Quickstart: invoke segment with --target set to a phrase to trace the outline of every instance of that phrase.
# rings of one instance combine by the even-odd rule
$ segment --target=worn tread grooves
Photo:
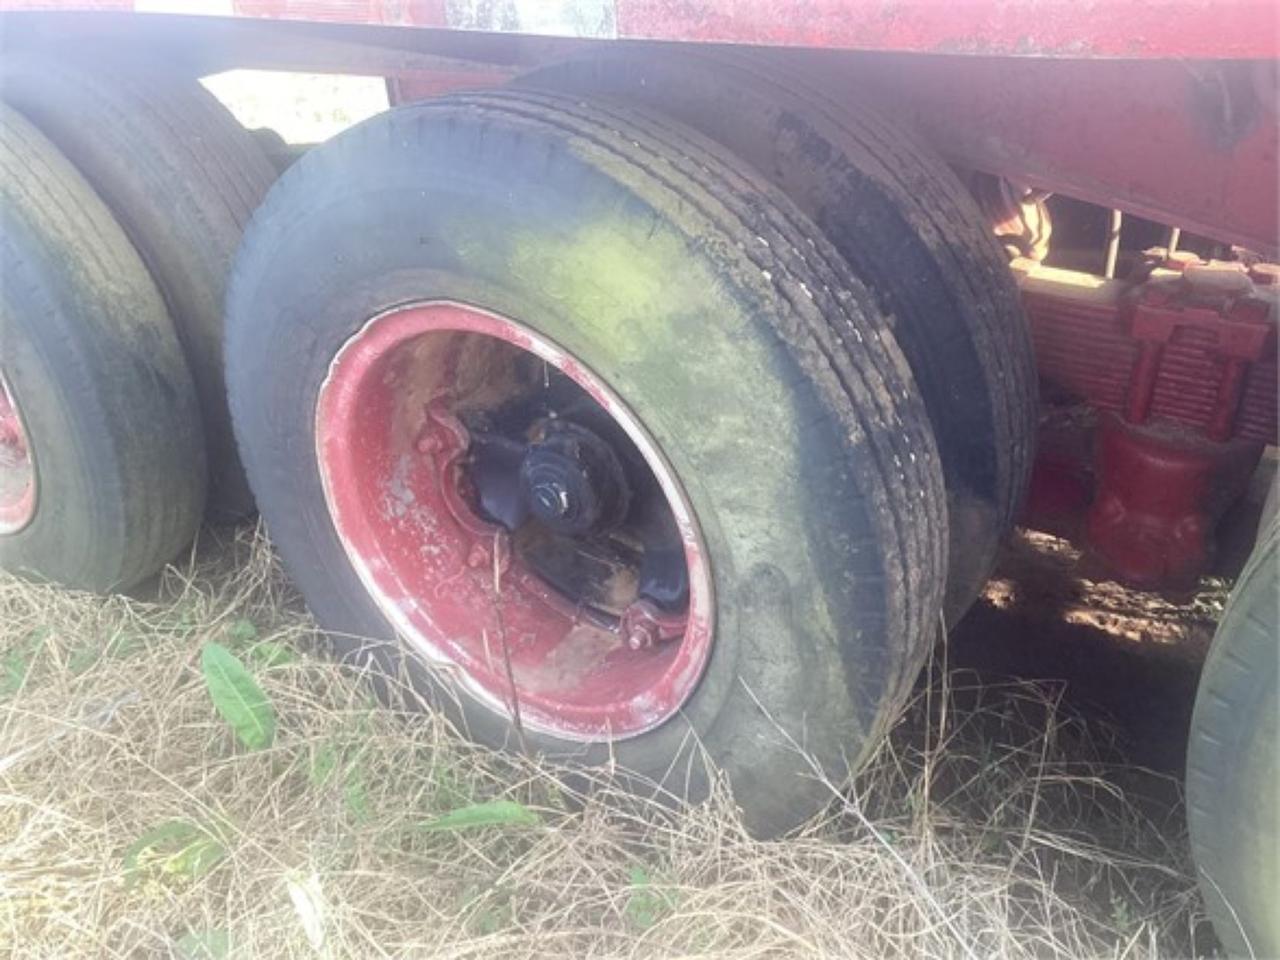
[[[894,686],[898,692],[911,681],[932,636],[937,613],[928,607],[933,595],[917,585],[942,579],[941,558],[930,555],[931,546],[943,541],[939,531],[945,521],[936,512],[925,523],[910,502],[912,492],[922,493],[927,505],[940,503],[943,493],[929,483],[931,464],[936,459],[922,406],[911,419],[918,427],[914,437],[908,432],[896,408],[910,396],[902,379],[910,373],[890,359],[885,348],[887,327],[847,308],[833,292],[830,302],[834,315],[818,311],[814,302],[797,302],[785,279],[794,287],[802,284],[782,255],[788,247],[803,261],[799,248],[812,239],[800,235],[786,208],[774,207],[763,219],[788,218],[787,224],[750,222],[748,218],[762,216],[736,197],[742,188],[754,194],[756,185],[738,176],[705,148],[662,128],[654,115],[630,110],[625,119],[601,105],[594,112],[618,124],[627,123],[627,135],[612,129],[610,140],[602,140],[598,120],[574,111],[564,99],[531,93],[504,93],[453,97],[450,102],[502,108],[509,113],[557,127],[615,153],[680,195],[692,207],[724,226],[727,234],[751,237],[773,234],[769,257],[760,256],[760,245],[747,240],[741,249],[763,271],[782,267],[772,284],[805,325],[810,338],[843,386],[849,411],[857,417],[862,435],[870,440],[876,467],[863,478],[880,480],[871,498],[890,506],[894,540],[902,548],[898,561],[906,634],[914,652]],[[806,263],[830,291],[833,284],[858,289],[857,280],[835,276],[835,253],[827,254],[825,240],[812,246],[813,255]],[[677,181],[680,176],[692,180],[723,205],[723,212],[711,211]],[[868,386],[867,379],[880,382],[898,403],[884,404],[885,393]],[[863,338],[851,345],[842,336],[839,321]],[[677,170],[670,160],[674,150],[693,163]],[[512,105],[539,105],[540,111],[512,110]],[[635,139],[639,131],[653,138],[655,146]],[[881,423],[865,421],[869,412],[878,413]],[[579,122],[567,126],[563,118],[571,116]],[[633,157],[634,149],[644,150],[644,158]],[[727,217],[739,221],[726,226]]]
[[[121,343],[122,356],[131,352],[123,344],[132,336],[172,337],[168,324],[144,334],[163,313],[140,315],[122,306],[129,297],[155,291],[142,263],[111,214],[48,141],[14,111],[0,107],[0,126],[3,130],[0,158],[6,193],[15,201],[19,216],[29,223],[49,252],[84,271],[84,285],[66,292],[78,299],[93,294],[91,319],[109,344]],[[174,496],[174,477],[165,471],[177,464],[121,464],[114,470],[104,470],[92,479],[110,502],[146,504],[121,517],[129,526],[120,531],[125,551],[112,559],[114,572],[102,582],[128,585],[152,573],[193,535],[200,511],[202,483],[192,480],[182,496]],[[83,353],[91,344],[78,338],[65,338],[66,354],[83,366],[74,378],[78,384],[102,380],[94,358]],[[186,375],[175,342],[167,361],[176,365],[180,383]],[[97,383],[97,389],[111,393],[112,383]],[[32,278],[32,290],[42,289],[43,280]],[[191,469],[190,458],[180,466]],[[109,409],[103,415],[120,414]]]
[[[326,626],[339,637],[384,629],[332,531],[310,456],[308,406],[325,363],[358,322],[344,313],[318,313],[294,343],[287,306],[299,291],[297,268],[316,249],[414,189],[415,170],[433,169],[468,195],[501,183],[497,162],[475,160],[481,150],[522,164],[521,185],[547,177],[553,231],[571,232],[585,215],[631,217],[641,242],[649,204],[664,223],[663,265],[697,257],[734,289],[714,301],[732,312],[737,335],[753,340],[751,364],[766,362],[771,389],[796,393],[796,414],[784,421],[791,437],[835,443],[849,455],[812,480],[813,488],[848,491],[840,507],[855,532],[792,553],[801,560],[786,599],[818,611],[838,589],[843,612],[855,597],[868,608],[846,638],[827,628],[769,631],[767,642],[740,625],[745,613],[730,603],[738,627],[726,656],[715,660],[683,719],[626,741],[585,745],[535,733],[535,748],[591,765],[615,760],[670,789],[706,793],[705,774],[690,757],[689,782],[678,785],[687,751],[700,741],[729,772],[751,822],[771,832],[793,825],[829,797],[815,780],[791,769],[803,762],[742,689],[754,677],[775,676],[786,729],[815,747],[826,772],[838,778],[876,742],[914,676],[913,660],[933,636],[943,579],[946,511],[936,450],[921,400],[875,303],[849,276],[843,261],[784,198],[777,210],[747,194],[775,195],[699,141],[653,116],[609,115],[558,98],[487,93],[456,96],[403,108],[361,125],[292,164],[253,218],[232,274],[227,348],[236,431],[286,560]],[[348,260],[346,240],[336,251],[344,285],[371,271],[355,302],[378,310],[413,299],[406,270],[440,271],[445,286],[420,296],[442,295],[453,287],[482,291],[503,257],[455,268],[431,257]],[[505,718],[459,697],[452,709],[485,741],[497,746],[511,733]],[[846,581],[811,576],[830,550],[849,561]],[[286,349],[308,358],[303,372],[282,370],[278,383],[264,376]],[[592,200],[582,205],[572,199],[573,174],[591,167]],[[856,683],[847,649],[865,652],[866,690]],[[784,518],[802,538],[815,518],[800,510]],[[723,584],[730,592],[751,582],[737,569]],[[762,557],[736,533],[745,565]],[[551,307],[550,330],[571,322],[574,307],[557,317]],[[481,169],[452,179],[453,166],[471,162]],[[430,202],[424,190],[413,211],[429,218]],[[600,349],[605,333],[593,330],[582,342]],[[415,218],[387,235],[412,237]],[[353,181],[348,172],[358,163],[371,177]],[[762,769],[780,772],[776,784],[760,779]],[[521,288],[495,295],[495,310]],[[724,504],[703,493],[713,516]],[[646,356],[645,364],[672,354],[665,349]],[[448,218],[467,214],[442,201]],[[372,175],[386,173],[386,195]],[[525,228],[524,211],[510,221]]]
[[[723,183],[700,181],[700,185],[734,210],[749,233],[771,234],[770,253],[784,259],[788,252],[822,279],[823,289],[810,291],[795,279],[776,285],[798,315],[808,317],[811,332],[849,392],[850,401],[859,413],[874,407],[880,418],[877,429],[891,423],[888,440],[905,442],[901,449],[892,442],[876,461],[880,477],[896,476],[903,484],[903,493],[918,490],[927,507],[943,502],[940,488],[928,493],[918,482],[930,472],[918,469],[912,477],[908,465],[916,462],[915,449],[933,451],[926,414],[917,401],[912,422],[916,430],[908,432],[897,405],[911,405],[909,368],[882,353],[893,337],[879,316],[862,316],[858,305],[875,303],[828,243],[817,244],[786,205],[748,200],[760,196],[757,184],[742,176],[729,159],[711,159],[710,148],[721,149],[712,142],[694,143],[675,126],[647,111],[635,110],[622,118],[603,104],[592,104],[596,112],[650,133],[667,151],[650,149],[644,168],[652,173],[656,162],[671,170],[668,152],[678,150],[694,163],[677,171],[692,178],[697,171],[711,176],[711,162],[719,168]],[[934,547],[942,541],[936,532],[945,522],[940,509],[924,524],[903,501],[892,511],[897,541],[912,547],[915,556],[927,558],[934,575],[940,576],[945,558],[929,555],[931,534]],[[914,610],[909,602],[912,564],[906,560],[899,566],[908,595],[908,637],[916,638],[918,653],[906,658],[895,688],[900,696],[914,680],[932,633],[933,618],[925,600],[923,612]],[[855,294],[852,312],[841,300],[840,292]],[[876,439],[885,439],[881,429],[868,430],[863,423],[863,432]],[[885,390],[867,389],[868,379]],[[864,348],[871,362],[862,364]],[[893,459],[892,469],[885,461],[885,454]],[[552,102],[564,114],[569,108]],[[888,483],[891,493],[898,492],[893,482]],[[834,335],[839,344],[829,342],[828,334]],[[890,393],[897,403],[885,403]],[[844,328],[855,336],[852,344]],[[747,240],[747,251],[756,246]],[[797,297],[796,282],[803,288]],[[756,260],[763,269],[769,264]],[[816,306],[818,317],[810,317]]]
[[[235,249],[245,226],[276,176],[269,159],[229,112],[192,77],[142,73],[132,65],[108,57],[72,64],[15,55],[2,66],[4,96],[57,143],[104,198],[146,262],[169,309],[196,382],[210,450],[209,465],[213,481],[211,504],[220,515],[235,516],[251,511],[252,502],[240,470],[223,386],[222,334],[223,296]],[[83,127],[87,115],[101,135],[90,138]]]
[[[861,247],[849,248],[848,237],[836,245],[852,259],[877,299],[912,319],[895,327],[894,335],[911,347],[912,363],[937,383],[941,371],[930,358],[943,349],[937,345],[966,336],[987,396],[992,437],[952,431],[943,444],[956,452],[943,461],[949,476],[964,477],[959,464],[974,455],[959,453],[986,444],[998,528],[1007,533],[1016,517],[1030,471],[1036,423],[1035,374],[1028,332],[1006,263],[959,182],[907,134],[858,104],[836,103],[796,71],[748,51],[704,53],[665,52],[659,60],[623,51],[610,51],[535,70],[527,79],[537,87],[544,72],[552,76],[549,86],[588,95],[591,78],[600,73],[605,91],[627,103],[637,99],[660,111],[663,97],[678,96],[679,79],[697,85],[699,80],[753,91],[749,96],[773,101],[782,112],[802,109],[818,136],[826,136],[837,151],[843,150],[856,184],[875,184],[874,191],[889,200],[928,256],[935,292],[918,297],[913,284],[875,284],[879,261],[859,259]],[[933,308],[940,289],[948,290],[961,317],[959,322]],[[649,73],[657,78],[662,93],[627,95]],[[614,69],[627,75],[615,92],[607,74]],[[571,80],[564,88],[554,78],[561,68]]]

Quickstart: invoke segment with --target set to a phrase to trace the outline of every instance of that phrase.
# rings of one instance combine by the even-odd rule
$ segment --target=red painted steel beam
[[[104,10],[222,15],[315,22],[441,28],[566,37],[728,43],[812,48],[1082,58],[1268,59],[1280,56],[1280,9],[1274,0],[1033,0],[827,0],[0,0],[0,10]]]
[[[398,30],[407,43],[397,56],[410,61],[411,39],[456,59],[466,42],[501,42],[525,35],[590,37],[649,36],[878,48],[977,49],[963,37],[983,36],[984,49],[1065,54],[1059,57],[889,54],[774,54],[821,69],[823,86],[837,98],[876,103],[896,119],[911,123],[950,160],[1270,253],[1280,248],[1280,191],[1277,107],[1280,2],[1272,0],[1107,0],[1073,3],[1070,24],[1058,0],[969,0],[947,7],[930,0],[807,0],[772,0],[682,0],[0,0],[0,10],[101,8],[238,14],[235,18],[128,16],[111,18],[117,43],[133,32],[144,45],[175,45],[180,34],[189,57],[215,46],[213,25],[243,31],[223,37],[220,69],[239,64],[295,69],[314,51],[317,69],[397,75],[423,93],[502,82],[510,68],[496,69],[491,76],[446,76],[445,64],[387,66],[388,32],[369,35],[355,24],[450,26],[453,32]],[[328,42],[347,41],[342,57],[326,61],[315,38],[278,36],[306,20],[334,23]],[[92,38],[91,17],[59,19],[57,36],[81,23]],[[525,44],[524,56],[563,56],[566,50]],[[1247,61],[1194,59],[1247,54],[1265,59]],[[1139,59],[1106,59],[1121,50]],[[1062,45],[1072,29],[1076,44]]]
[[[821,82],[834,96],[878,102],[889,115],[911,124],[945,156],[959,166],[981,169],[1274,255],[1280,247],[1280,131],[1277,63],[1200,63],[1145,61],[1087,61],[970,57],[881,56],[855,57],[822,69]]]
[[[1277,6],[1271,0],[984,0],[731,0],[618,0],[618,32],[624,37],[873,50],[1027,56],[1114,57],[1266,58],[1278,55]]]

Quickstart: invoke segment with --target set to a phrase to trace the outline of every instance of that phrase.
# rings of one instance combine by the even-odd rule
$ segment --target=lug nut
[[[635,623],[627,637],[627,644],[630,650],[636,651],[649,648],[657,642],[657,629],[653,624],[645,622]]]
[[[439,437],[432,433],[426,433],[417,440],[416,448],[419,452],[425,454],[434,454],[438,452],[442,449],[442,442]]]

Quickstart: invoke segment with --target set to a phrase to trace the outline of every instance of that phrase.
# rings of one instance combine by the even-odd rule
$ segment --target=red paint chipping
[[[317,454],[331,516],[350,561],[382,613],[429,662],[446,668],[466,690],[502,713],[519,716],[523,727],[577,740],[617,739],[649,730],[671,717],[692,693],[710,653],[713,621],[709,567],[692,512],[668,467],[632,415],[598,377],[559,348],[510,319],[457,303],[436,302],[397,309],[373,319],[340,349],[321,388],[316,411]],[[567,375],[601,403],[634,441],[658,479],[683,533],[691,596],[681,636],[641,649],[630,649],[618,623],[574,604],[544,583],[511,548],[506,531],[474,514],[460,492],[467,434],[452,410],[463,393],[487,390],[488,379],[461,367],[465,338],[489,338],[533,354]]]

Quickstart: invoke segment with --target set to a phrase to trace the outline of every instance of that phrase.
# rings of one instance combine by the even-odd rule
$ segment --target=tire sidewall
[[[90,210],[87,193],[76,198],[87,204],[66,219],[66,209],[34,192],[41,202],[4,203],[0,263],[5,282],[0,297],[0,331],[5,367],[32,448],[38,486],[35,514],[25,527],[0,539],[0,568],[102,592],[128,587],[153,574],[193,537],[205,496],[203,435],[192,385],[161,300],[134,251],[103,209]]]
[[[14,270],[5,272],[10,282],[4,294],[6,321],[0,329],[4,347],[5,372],[21,417],[35,469],[36,503],[30,522],[10,535],[0,535],[0,566],[20,572],[39,571],[58,580],[78,582],[102,565],[97,559],[122,552],[125,520],[118,508],[121,499],[114,490],[118,469],[101,407],[67,395],[64,388],[70,384],[86,384],[92,376],[73,340],[50,328],[60,326],[58,313],[41,310],[37,291],[20,284]],[[49,322],[28,326],[23,320],[36,315]]]
[[[379,161],[375,187],[339,185],[304,160],[267,204],[282,214],[255,222],[233,279],[229,316],[228,378],[243,458],[284,559],[323,624],[333,633],[390,640],[390,630],[347,561],[324,504],[314,448],[314,413],[319,387],[338,348],[370,318],[394,306],[425,300],[454,300],[518,319],[584,362],[628,403],[675,469],[698,519],[710,559],[717,607],[713,651],[702,680],[677,718],[634,738],[590,745],[534,734],[528,744],[541,752],[593,764],[613,761],[658,781],[681,778],[681,792],[697,797],[709,788],[702,764],[680,764],[700,743],[740,781],[811,769],[789,738],[815,753],[824,769],[849,767],[843,744],[864,739],[871,721],[852,707],[835,624],[848,614],[872,633],[883,614],[866,588],[857,597],[867,609],[849,610],[849,592],[835,589],[803,537],[778,535],[798,524],[832,541],[849,516],[847,464],[803,464],[821,445],[841,442],[759,321],[758,284],[724,275],[732,250],[676,234],[660,214],[581,158],[552,154],[523,135],[484,129],[461,139],[466,157],[451,154],[445,134],[417,151],[362,151],[357,129],[345,166]],[[620,243],[613,267],[651,258],[620,281],[584,275],[587,293],[557,288],[578,253],[604,263],[582,245],[584,223],[596,244]],[[478,740],[499,745],[510,739],[510,721],[466,697],[436,696]],[[670,283],[667,315],[635,315],[639,276]],[[529,261],[472,253],[529,230],[544,254]],[[439,226],[442,205],[459,204],[486,229],[461,237]],[[882,687],[889,657],[866,665],[868,688]],[[735,458],[741,477],[711,468],[717,458]],[[543,169],[524,174],[529,154],[548,157]],[[326,253],[325,264],[306,266],[318,249]]]
[[[1029,475],[1034,428],[1034,401],[1020,396],[1003,400],[1013,388],[1000,369],[1011,362],[1033,372],[1029,342],[1018,326],[1010,336],[1021,348],[1017,357],[999,357],[1005,347],[977,317],[983,310],[945,251],[956,242],[944,236],[944,226],[972,231],[969,241],[993,246],[975,212],[970,222],[938,224],[924,212],[926,199],[905,200],[901,170],[891,169],[894,151],[915,177],[914,187],[926,195],[941,189],[936,180],[950,175],[940,162],[926,166],[919,153],[896,142],[903,134],[878,138],[867,129],[854,133],[867,108],[833,107],[851,118],[849,127],[832,117],[833,105],[783,69],[765,68],[748,54],[668,51],[657,57],[621,50],[590,52],[531,70],[516,81],[523,86],[580,95],[606,95],[644,106],[685,123],[729,149],[769,179],[823,230],[896,322],[894,330],[924,394],[945,466],[951,539],[945,610],[948,624],[956,622],[975,601],[994,568],[1000,542],[1012,528]],[[1007,276],[990,276],[988,282],[1009,288],[998,299],[1020,323],[1013,286]],[[996,409],[1023,403],[1018,412]],[[985,257],[1003,268],[1001,256]],[[949,194],[947,210],[960,199]]]
[[[1264,519],[1257,546],[1235,586],[1203,667],[1189,734],[1186,785],[1190,842],[1208,912],[1221,942],[1232,956],[1272,956],[1280,946],[1280,925],[1273,910],[1280,887],[1280,801],[1277,797],[1276,739],[1280,723],[1277,712],[1280,684],[1278,642],[1280,557],[1280,518]]]

